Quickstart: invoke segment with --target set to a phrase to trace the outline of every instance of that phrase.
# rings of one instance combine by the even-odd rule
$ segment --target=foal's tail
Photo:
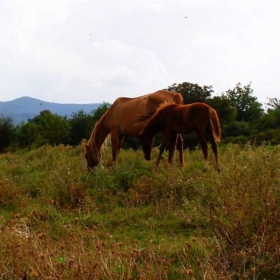
[[[215,137],[218,142],[221,140],[221,130],[219,118],[217,113],[215,109],[211,108],[210,109],[210,121],[213,131]]]

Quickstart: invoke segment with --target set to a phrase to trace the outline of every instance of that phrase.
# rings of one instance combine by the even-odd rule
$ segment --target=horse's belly
[[[132,127],[126,128],[128,127],[123,127],[121,130],[121,134],[125,136],[129,136],[138,137],[139,133],[141,132],[142,128],[140,130],[139,126],[135,126],[137,127]]]

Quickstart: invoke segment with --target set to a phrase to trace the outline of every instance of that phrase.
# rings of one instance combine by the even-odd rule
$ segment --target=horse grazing
[[[159,107],[155,113],[147,122],[140,134],[139,137],[141,141],[145,159],[150,161],[151,157],[151,153],[153,145],[153,137],[162,130],[163,134],[162,142],[160,146],[160,151],[155,165],[158,166],[163,152],[168,144],[169,150],[168,162],[172,164],[177,134],[189,134],[195,131],[202,149],[205,161],[208,161],[208,150],[207,139],[211,142],[213,153],[214,151],[218,171],[220,170],[219,165],[217,143],[221,138],[221,131],[219,119],[217,113],[213,108],[206,104],[198,102],[186,105],[166,104]]]
[[[160,90],[153,93],[138,97],[133,98],[123,97],[117,98],[110,108],[107,110],[96,124],[91,134],[89,141],[85,145],[85,157],[87,161],[87,167],[89,170],[96,166],[101,159],[101,147],[107,136],[111,133],[112,153],[112,157],[113,163],[116,163],[117,156],[119,153],[122,142],[125,136],[129,136],[138,137],[144,126],[147,119],[152,116],[160,104],[165,103],[170,103],[183,104],[183,98],[181,94],[167,91],[165,90]],[[179,150],[181,164],[183,164],[183,140],[181,136],[178,139],[177,149]]]

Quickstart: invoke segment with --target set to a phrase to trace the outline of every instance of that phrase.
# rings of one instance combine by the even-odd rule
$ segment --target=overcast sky
[[[112,102],[119,96],[135,97],[166,88],[175,83],[189,82],[208,86],[212,85],[216,96],[232,88],[239,82],[243,85],[248,85],[251,81],[254,94],[262,104],[268,102],[267,98],[280,97],[280,0],[274,0],[56,0],[0,0],[0,101],[8,101],[24,96],[28,96],[51,102],[66,103],[87,103]]]

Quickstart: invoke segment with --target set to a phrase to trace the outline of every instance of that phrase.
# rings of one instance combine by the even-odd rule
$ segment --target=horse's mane
[[[96,130],[96,127],[98,123],[98,120],[95,124],[94,128],[93,128],[92,132],[88,141],[88,143],[92,140],[94,139]]]
[[[98,126],[101,119],[100,120],[96,122],[94,127],[90,136],[90,139],[88,140],[88,144],[91,142],[93,142],[93,145],[95,140],[96,130],[97,126]],[[102,146],[101,147],[102,150],[103,146],[107,146],[109,142],[110,138],[109,140],[109,134],[105,139]]]

